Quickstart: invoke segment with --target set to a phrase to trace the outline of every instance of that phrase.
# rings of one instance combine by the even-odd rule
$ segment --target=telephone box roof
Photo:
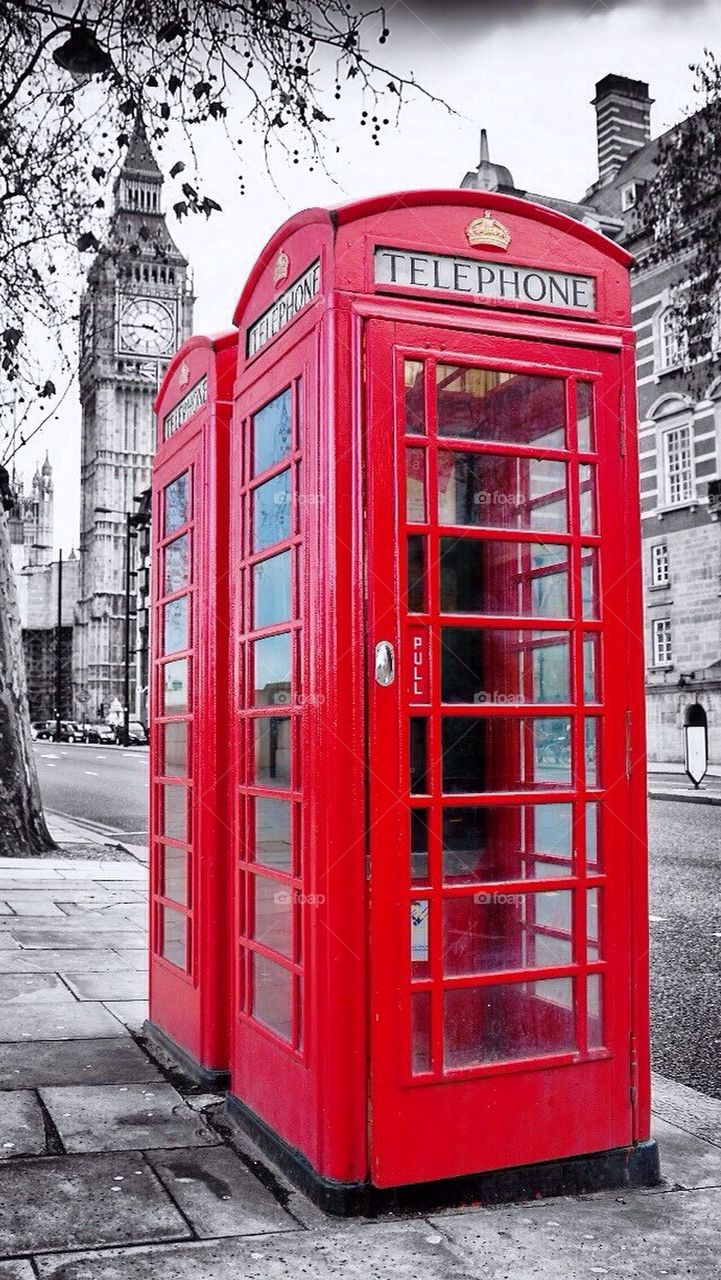
[[[317,223],[337,229],[368,217],[395,210],[437,206],[451,206],[493,210],[536,221],[586,244],[623,266],[630,266],[634,259],[626,250],[591,227],[554,209],[527,200],[497,192],[454,188],[445,188],[387,193],[331,207],[314,207],[298,212],[281,225],[261,251],[246,280],[233,316],[233,324],[240,325],[247,304],[262,273],[291,234],[300,228]]]

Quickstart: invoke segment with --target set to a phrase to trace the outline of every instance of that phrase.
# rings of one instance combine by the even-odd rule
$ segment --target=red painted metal
[[[169,365],[155,403],[158,435],[152,482],[152,629],[150,770],[151,784],[150,827],[150,1020],[205,1072],[227,1071],[229,1060],[228,1017],[231,957],[229,941],[231,856],[226,807],[228,548],[228,460],[231,399],[238,335],[235,329],[213,338],[193,337],[184,343]],[[177,497],[166,519],[167,495]],[[187,702],[181,697],[185,677]]]
[[[298,215],[276,233],[252,270],[235,312],[238,337],[230,449],[229,720],[217,753],[217,787],[226,764],[233,875],[232,997],[227,1007],[233,1094],[321,1176],[341,1183],[405,1184],[622,1147],[648,1136],[648,1025],[640,560],[628,254],[559,213],[492,192],[410,192]],[[562,310],[374,282],[375,246],[590,275],[596,282],[595,308]],[[510,233],[510,249],[468,245],[468,224],[489,209]],[[385,641],[395,650],[395,679],[381,684],[374,676],[375,649]],[[481,433],[472,416],[491,386],[497,393]],[[460,738],[478,743],[471,790]],[[469,685],[468,671],[490,673],[492,688]],[[594,401],[595,437],[585,427],[587,395]],[[599,856],[592,856],[592,818],[599,812]],[[558,833],[569,818],[569,852]]]

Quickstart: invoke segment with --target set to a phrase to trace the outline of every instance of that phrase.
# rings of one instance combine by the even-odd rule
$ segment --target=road
[[[651,891],[650,914],[653,1050],[654,1065],[662,1074],[721,1099],[721,806],[654,800],[649,803],[651,862]],[[142,845],[147,837],[147,750],[36,742],[35,749],[43,799],[48,810],[82,822],[101,833]]]
[[[43,804],[49,812],[86,824],[101,835],[123,837],[130,843],[141,844],[147,839],[148,819],[147,813],[148,759],[147,748],[123,748],[37,741],[34,745]]]
[[[664,1075],[721,1099],[721,806],[654,800],[649,803],[651,866],[650,914],[653,1061],[656,1069]]]

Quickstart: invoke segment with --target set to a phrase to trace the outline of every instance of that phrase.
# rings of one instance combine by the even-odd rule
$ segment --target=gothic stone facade
[[[187,262],[172,241],[162,210],[162,178],[141,125],[137,124],[114,190],[114,206],[107,244],[100,251],[90,271],[81,306],[80,392],[82,411],[80,582],[74,634],[73,677],[76,718],[91,720],[105,717],[115,698],[122,703],[124,674],[125,559],[126,513],[136,511],[139,497],[148,488],[154,444],[153,399],[170,355],[191,331],[193,302]],[[135,704],[135,666],[131,660],[131,715]]]

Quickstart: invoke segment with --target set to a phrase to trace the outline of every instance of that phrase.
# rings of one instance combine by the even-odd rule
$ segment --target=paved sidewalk
[[[490,1208],[470,1208],[422,1216],[345,1222],[327,1217],[289,1184],[243,1136],[228,1138],[222,1102],[178,1078],[138,1034],[146,1013],[145,942],[146,868],[136,862],[72,859],[0,860],[0,1280],[268,1280],[370,1277],[374,1280],[540,1279],[587,1280],[592,1276],[715,1278],[721,1270],[721,1103],[666,1080],[657,1080],[655,1118],[665,1182],[654,1190],[620,1191]]]
[[[680,764],[649,762],[647,767],[648,771],[648,796],[652,799],[683,801],[692,803],[716,805],[721,804],[721,770],[712,766],[697,790]]]

